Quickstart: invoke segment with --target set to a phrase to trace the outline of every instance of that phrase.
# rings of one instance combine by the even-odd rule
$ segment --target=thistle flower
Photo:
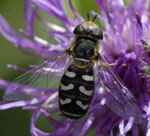
[[[112,112],[105,104],[99,96],[97,91],[89,110],[89,114],[83,119],[76,121],[71,121],[60,115],[57,120],[53,118],[53,114],[59,112],[58,105],[54,103],[57,102],[57,91],[54,89],[36,93],[36,90],[32,90],[34,97],[26,100],[17,100],[13,102],[5,99],[0,105],[0,109],[2,110],[10,108],[21,107],[27,110],[33,110],[34,112],[31,118],[30,131],[33,136],[49,136],[53,135],[70,136],[84,136],[94,128],[95,136],[110,134],[111,136],[115,133],[122,136],[132,132],[132,136],[136,136],[140,135],[139,130],[141,131],[142,135],[149,135],[150,131],[150,95],[148,86],[149,80],[145,77],[141,76],[142,71],[143,73],[142,67],[148,64],[147,60],[143,59],[143,51],[142,47],[147,28],[150,28],[150,22],[149,18],[150,4],[150,0],[132,0],[127,6],[123,1],[117,0],[94,0],[99,6],[101,10],[101,14],[96,13],[92,10],[92,14],[98,14],[98,18],[103,21],[105,29],[104,31],[105,37],[101,44],[103,48],[102,51],[103,55],[109,63],[125,64],[125,66],[119,65],[114,66],[114,70],[120,77],[128,87],[131,92],[135,97],[143,112],[143,119],[140,125],[134,124],[134,117],[132,117],[127,121]],[[10,26],[6,20],[0,15],[0,31],[1,35],[11,42],[24,53],[31,55],[39,56],[45,59],[55,55],[62,50],[70,46],[70,40],[73,36],[73,28],[84,20],[74,8],[70,0],[69,1],[69,5],[71,10],[74,15],[74,19],[69,18],[65,11],[64,1],[54,0],[49,1],[47,0],[26,0],[25,5],[25,18],[26,30],[20,30],[26,37],[21,36],[14,30]],[[37,36],[34,29],[35,19],[39,19],[48,29],[47,33],[54,39],[56,44],[50,43],[43,39]],[[53,130],[51,133],[45,132],[36,127],[36,122],[42,113],[53,126]],[[58,19],[62,24],[62,26],[57,25],[47,21],[38,14],[40,8],[50,15]],[[0,79],[0,88],[5,90],[10,82]],[[18,89],[17,94],[21,94],[24,87],[23,85],[17,85]],[[9,68],[15,69],[21,71],[27,71],[24,69],[16,67],[18,66],[9,65]],[[28,48],[35,52],[29,52]],[[36,68],[36,66],[29,66],[32,68]],[[117,127],[119,131],[114,131]],[[4,93],[11,93],[11,87],[9,92]]]

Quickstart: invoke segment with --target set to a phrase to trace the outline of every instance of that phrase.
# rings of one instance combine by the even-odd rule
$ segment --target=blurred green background
[[[0,78],[11,81],[17,77],[20,73],[17,72],[13,70],[6,68],[7,63],[8,64],[12,64],[27,68],[29,64],[34,64],[38,63],[39,58],[37,57],[29,56],[22,53],[16,48],[15,49],[14,45],[5,39],[0,35]],[[0,111],[0,136],[29,136],[31,135],[29,131],[30,125],[30,118],[32,114],[32,112],[23,110],[21,108],[18,108],[14,109],[10,109],[2,111]],[[24,20],[24,15],[23,17],[24,11],[23,12],[24,7],[24,0],[10,0],[8,1],[4,0],[0,0],[0,12],[16,31],[20,28],[24,28],[25,27]],[[99,12],[99,8],[98,7],[93,0],[77,0],[72,2],[77,11],[81,14],[86,18],[86,14],[93,10],[97,12]],[[49,131],[50,127],[48,123],[44,117],[41,117],[38,122],[38,126],[39,126],[44,130]],[[0,91],[0,97],[2,100],[3,91]],[[69,9],[67,7],[66,11],[70,12],[69,11]],[[65,1],[68,7],[67,0],[65,0]],[[49,40],[47,35],[44,36]],[[37,26],[41,25],[40,22]],[[37,32],[40,30],[36,30]],[[68,15],[72,16],[71,14]],[[39,28],[41,27],[36,27]],[[40,36],[40,31],[39,34]]]

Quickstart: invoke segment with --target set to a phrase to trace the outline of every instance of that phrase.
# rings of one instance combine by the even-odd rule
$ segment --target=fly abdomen
[[[78,68],[73,64],[71,65],[70,65],[68,69],[67,69],[62,77],[61,82],[59,89],[59,103],[62,114],[71,119],[78,119],[82,117],[86,114],[90,104],[93,96],[94,86],[94,81],[93,70],[91,66],[87,68],[83,69]]]

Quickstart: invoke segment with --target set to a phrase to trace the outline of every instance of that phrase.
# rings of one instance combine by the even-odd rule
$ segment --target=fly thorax
[[[82,69],[82,68],[86,68],[90,66],[91,62],[92,61],[88,60],[78,58],[74,58],[73,62],[75,66]]]
[[[78,40],[77,41],[77,42],[74,48],[74,56],[77,58],[86,59],[87,60],[91,60],[91,59],[94,55],[94,50],[96,42],[90,39],[82,38]]]

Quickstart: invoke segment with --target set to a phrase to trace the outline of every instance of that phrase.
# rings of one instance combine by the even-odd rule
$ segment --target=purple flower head
[[[103,69],[107,72],[102,73],[102,67],[96,69],[98,75],[102,75],[101,77],[104,84],[95,83],[95,90],[93,98],[87,114],[84,118],[76,121],[68,119],[61,114],[58,104],[58,84],[66,65],[73,63],[69,61],[63,50],[71,46],[71,40],[74,36],[73,31],[76,26],[85,20],[73,7],[71,0],[69,0],[69,6],[74,16],[73,20],[67,15],[64,2],[57,0],[26,0],[24,13],[26,29],[20,29],[21,35],[16,32],[1,15],[0,18],[0,34],[13,44],[25,54],[39,56],[45,60],[44,64],[40,66],[30,65],[31,71],[12,65],[8,65],[9,68],[28,73],[19,77],[13,82],[11,83],[2,79],[0,81],[0,88],[6,90],[4,96],[5,100],[0,103],[0,109],[2,110],[17,107],[21,107],[26,110],[33,110],[34,112],[31,118],[30,127],[31,135],[36,136],[85,136],[94,129],[96,136],[109,134],[110,136],[117,135],[124,136],[131,132],[133,136],[144,135],[149,135],[150,131],[150,92],[149,77],[141,75],[141,73],[145,72],[144,66],[149,66],[149,61],[143,58],[146,54],[143,49],[143,43],[148,43],[150,33],[150,19],[149,21],[150,4],[150,0],[132,0],[127,6],[123,1],[117,0],[95,0],[101,11],[101,15],[91,10],[91,14],[98,15],[98,17],[104,24],[104,38],[101,42],[102,48],[99,52],[105,57],[110,64],[114,64],[113,69],[118,75],[120,78],[115,77],[109,67]],[[49,42],[39,37],[35,30],[35,24],[37,19],[47,27],[44,33],[47,33],[53,38],[54,42]],[[43,114],[53,127],[53,131],[51,133],[42,131],[36,125],[38,118]],[[38,13],[41,9],[51,16],[59,20],[61,25],[49,22]],[[56,113],[60,113],[59,114],[57,119],[52,116]],[[108,92],[107,94],[103,94],[105,87]],[[52,84],[55,86],[49,88],[48,84]],[[125,85],[129,88],[130,92],[124,87]],[[57,60],[52,57],[58,55]],[[44,79],[45,75],[51,75]],[[122,105],[126,105],[124,109],[122,109]],[[30,79],[38,79],[35,81]],[[112,95],[112,97],[106,96],[108,95]],[[42,89],[46,86],[47,89]],[[113,98],[116,98],[117,103]],[[46,81],[52,81],[49,83]]]

